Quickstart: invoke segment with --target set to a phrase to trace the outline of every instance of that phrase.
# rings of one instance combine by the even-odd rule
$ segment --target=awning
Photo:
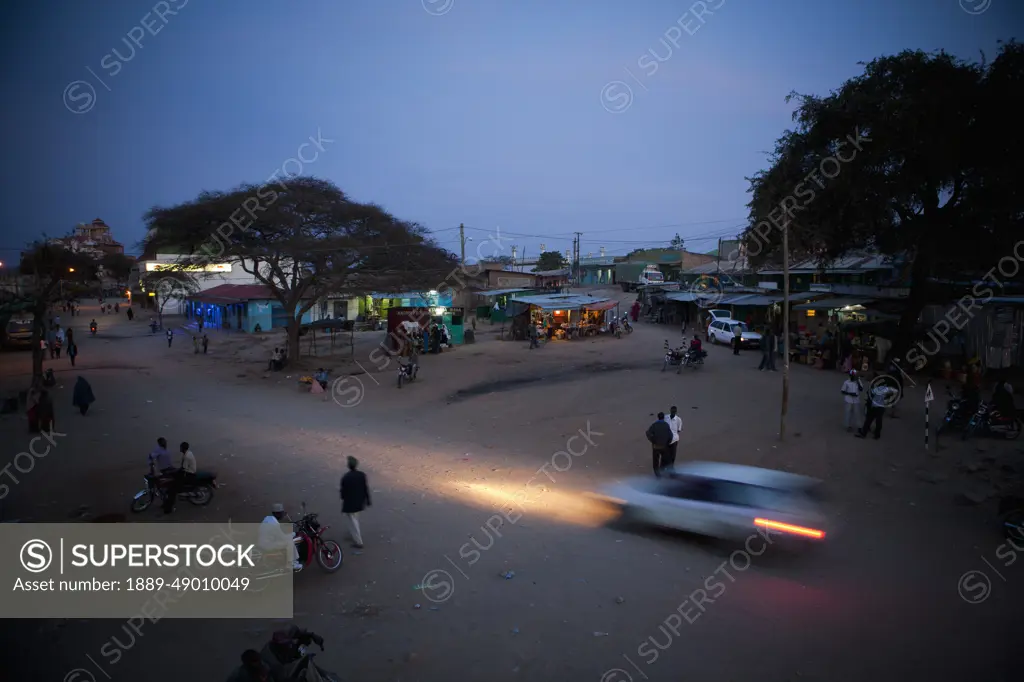
[[[477,295],[488,298],[497,297],[531,291],[535,289],[513,288],[507,289],[485,290],[474,292]]]
[[[583,309],[594,311],[606,311],[614,308],[620,304],[614,300],[608,300],[602,302],[590,304],[582,306]]]
[[[672,292],[664,294],[664,299],[677,302],[695,302],[698,298],[698,296],[692,292]]]
[[[715,305],[720,306],[743,305],[744,300],[757,297],[756,294],[745,293],[743,294],[739,294],[727,295],[717,302]]]
[[[997,296],[991,298],[984,303],[1007,305],[1024,305],[1024,296]]]
[[[830,298],[794,306],[793,310],[830,310],[843,308],[851,306],[864,305],[875,299],[851,298],[845,298],[839,297],[837,298]]]

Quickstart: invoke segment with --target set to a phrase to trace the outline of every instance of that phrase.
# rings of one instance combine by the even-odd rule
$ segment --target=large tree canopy
[[[848,253],[872,249],[906,264],[911,290],[897,345],[906,344],[923,306],[933,300],[947,299],[956,293],[941,284],[987,273],[1012,250],[1024,224],[1024,196],[1018,179],[1024,177],[1024,135],[1012,105],[1024,90],[1024,48],[1013,42],[1004,45],[992,63],[969,64],[944,53],[906,52],[867,63],[863,72],[826,97],[790,95],[800,102],[793,119],[798,125],[778,139],[770,168],[750,179],[749,226],[742,237],[753,266],[781,261],[781,226],[788,223],[791,258],[814,257],[823,265]]]
[[[204,265],[214,260],[234,262],[269,289],[288,314],[289,351],[297,358],[301,316],[325,296],[356,296],[373,292],[432,288],[455,268],[457,257],[437,246],[421,226],[397,219],[378,206],[355,202],[330,182],[314,178],[299,177],[273,185],[245,185],[228,192],[204,192],[194,200],[177,206],[152,208],[145,217],[150,229],[146,251],[165,251],[189,246],[177,264],[185,268]]]
[[[534,271],[537,272],[550,271],[563,269],[568,267],[568,263],[563,254],[557,251],[545,251],[539,255]]]

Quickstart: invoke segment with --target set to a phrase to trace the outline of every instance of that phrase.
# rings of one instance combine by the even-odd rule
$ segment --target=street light
[[[76,271],[75,270],[73,267],[69,267],[68,272],[72,273]]]

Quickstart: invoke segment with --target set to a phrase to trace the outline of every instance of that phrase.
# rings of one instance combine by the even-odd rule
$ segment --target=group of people
[[[120,309],[119,303],[115,302],[114,304],[104,303],[100,300],[100,309],[102,314],[118,314]],[[131,319],[131,316],[128,317]]]
[[[668,417],[662,412],[657,413],[657,420],[651,424],[646,433],[646,437],[652,446],[652,454],[654,475],[659,478],[665,473],[672,472],[676,460],[678,445],[682,429],[682,421],[676,406],[672,406]]]
[[[52,377],[52,370],[48,370],[45,377],[37,377],[33,381],[27,393],[26,402],[26,410],[29,432],[34,433],[51,432],[55,427],[55,411],[52,396],[48,390],[56,380],[45,378]],[[72,394],[72,404],[84,417],[95,398],[91,386],[84,377],[78,376]]]
[[[192,340],[195,354],[200,354],[200,346],[203,354],[206,354],[208,349],[209,339],[207,335],[203,334],[201,338],[195,335],[192,336]]]
[[[157,441],[157,446],[148,456],[149,465],[151,474],[160,474],[166,492],[163,507],[164,513],[169,514],[173,512],[179,492],[189,484],[196,474],[196,460],[188,442],[182,442],[179,447],[180,459],[176,464],[167,449],[167,440],[161,436]]]

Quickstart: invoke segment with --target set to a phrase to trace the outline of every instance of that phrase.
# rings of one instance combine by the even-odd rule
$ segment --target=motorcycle
[[[1015,545],[1019,543],[1024,545],[1024,498],[1009,496],[1000,500],[998,510],[1003,526],[1003,535]]]
[[[947,388],[948,399],[946,411],[936,431],[937,436],[948,430],[962,430],[967,426],[972,407],[966,399],[953,393]]]
[[[1008,440],[1015,440],[1020,436],[1022,429],[1022,423],[1020,418],[1016,416],[1005,416],[995,411],[993,405],[985,403],[980,403],[976,411],[967,424],[962,435],[963,441],[974,435],[984,435],[999,434]]]
[[[177,493],[177,499],[184,499],[197,506],[207,506],[213,498],[213,492],[216,487],[216,475],[211,472],[198,471],[192,480],[181,485]],[[145,511],[157,500],[165,500],[168,493],[166,488],[170,482],[170,477],[150,473],[144,477],[146,488],[135,494],[131,506],[131,512],[138,513]]]
[[[287,630],[276,632],[260,652],[261,659],[277,672],[280,678],[289,682],[305,682],[312,679],[319,679],[325,682],[339,682],[340,678],[334,673],[326,671],[315,664],[311,645],[316,644],[323,653],[324,643],[323,638],[316,634],[291,625]]]
[[[628,315],[623,315],[621,318],[621,325],[622,330],[629,334],[633,333],[633,328],[628,319]]]
[[[687,353],[682,347],[674,349],[670,347],[668,339],[664,341],[664,359],[663,366],[661,371],[665,371],[670,366],[677,366],[681,368],[677,372],[681,371],[682,364]]]
[[[693,369],[704,364],[704,360],[707,355],[706,351],[693,349],[690,349],[685,352],[682,363],[682,367],[688,367]]]
[[[398,388],[402,388],[404,382],[410,382],[415,380],[418,373],[418,366],[411,363],[403,363],[399,360],[398,365],[399,365],[398,369],[397,384]]]
[[[314,513],[306,513],[306,504],[302,502],[302,515],[299,521],[293,523],[295,545],[301,567],[295,568],[275,568],[256,576],[255,580],[265,580],[300,571],[316,562],[325,572],[334,573],[343,565],[343,553],[337,541],[324,538],[324,534],[330,526],[322,526],[318,520],[318,515]],[[263,559],[260,553],[255,552],[257,560]]]
[[[91,335],[95,336],[97,332],[97,328],[96,325],[91,325],[90,328]]]

